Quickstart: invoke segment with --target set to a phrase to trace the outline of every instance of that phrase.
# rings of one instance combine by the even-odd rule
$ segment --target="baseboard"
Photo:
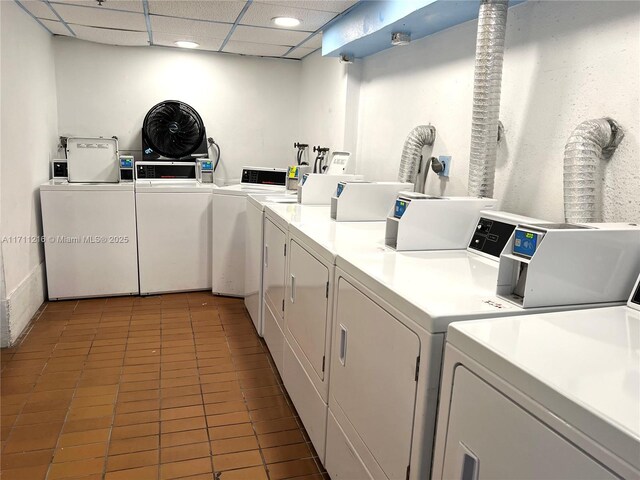
[[[2,310],[3,321],[0,342],[0,347],[5,347],[13,345],[23,332],[44,301],[46,293],[45,276],[45,269],[44,262],[41,262],[18,287],[8,294],[6,299],[2,299],[0,307]]]

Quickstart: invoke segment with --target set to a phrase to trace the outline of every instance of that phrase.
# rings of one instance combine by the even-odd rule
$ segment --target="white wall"
[[[585,119],[610,116],[619,121],[627,135],[606,169],[604,211],[605,221],[640,221],[640,2],[582,1],[543,2],[530,1],[509,10],[504,69],[501,117],[506,129],[506,142],[500,147],[496,177],[495,195],[503,209],[557,221],[563,219],[562,166],[564,145],[574,127]],[[414,42],[406,47],[390,49],[363,60],[358,135],[358,171],[371,179],[396,179],[403,143],[408,133],[417,124],[433,123],[438,130],[433,155],[453,155],[452,172],[448,184],[431,175],[428,184],[428,193],[466,194],[471,122],[471,104],[477,22],[470,22]]]
[[[355,158],[357,154],[357,123],[361,68],[360,64],[344,64],[339,62],[337,58],[322,57],[318,51],[305,58],[302,63],[300,83],[300,133],[298,141],[313,146],[329,147],[333,151],[350,151]],[[312,151],[308,153],[312,161],[315,156]]]
[[[13,2],[1,1],[0,6],[1,30],[1,109],[0,212],[1,252],[4,286],[2,301],[3,319],[1,333],[3,346],[16,339],[44,299],[43,245],[26,237],[41,235],[40,207],[38,186],[49,179],[49,161],[57,146],[57,109],[52,37]]]
[[[56,74],[58,89],[58,119],[60,135],[118,136],[121,150],[132,150],[138,159],[141,155],[141,130],[144,117],[151,107],[162,100],[173,99],[184,101],[193,106],[203,118],[208,134],[221,145],[223,158],[218,175],[229,182],[239,179],[242,165],[285,166],[290,163],[294,141],[298,138],[298,113],[300,62],[230,55],[157,47],[121,47],[102,45],[61,37],[55,39]]]

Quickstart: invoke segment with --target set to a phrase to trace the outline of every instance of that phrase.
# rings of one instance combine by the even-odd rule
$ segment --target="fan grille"
[[[183,102],[172,100],[168,100],[159,103],[150,109],[144,120],[143,127],[143,134],[148,145],[157,153],[167,158],[179,159],[191,155],[201,143],[205,135],[205,130],[201,117],[194,108]]]

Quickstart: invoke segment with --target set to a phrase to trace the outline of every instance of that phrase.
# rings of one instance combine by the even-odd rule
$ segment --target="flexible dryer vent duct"
[[[418,175],[422,150],[426,146],[433,146],[436,136],[436,128],[430,125],[421,125],[415,127],[408,135],[403,148],[398,176],[398,181],[414,183],[416,191],[423,191],[425,185],[418,185]]]
[[[474,83],[471,144],[468,192],[470,196],[493,197],[496,158],[501,87],[508,0],[482,0],[479,12]]]
[[[589,223],[602,221],[602,179],[601,160],[611,156],[625,135],[616,122],[609,118],[602,118],[585,121],[577,126],[569,138],[565,147],[564,158],[564,208],[566,221],[570,223]]]

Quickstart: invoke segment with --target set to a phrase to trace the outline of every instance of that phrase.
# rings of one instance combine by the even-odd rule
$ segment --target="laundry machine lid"
[[[132,191],[134,190],[134,186],[132,182],[112,183],[73,183],[66,180],[58,179],[54,179],[45,183],[40,186],[40,191]]]
[[[194,180],[182,180],[174,181],[160,180],[156,181],[142,180],[137,180],[135,183],[135,189],[137,193],[210,193],[218,188],[213,184],[204,184]]]

